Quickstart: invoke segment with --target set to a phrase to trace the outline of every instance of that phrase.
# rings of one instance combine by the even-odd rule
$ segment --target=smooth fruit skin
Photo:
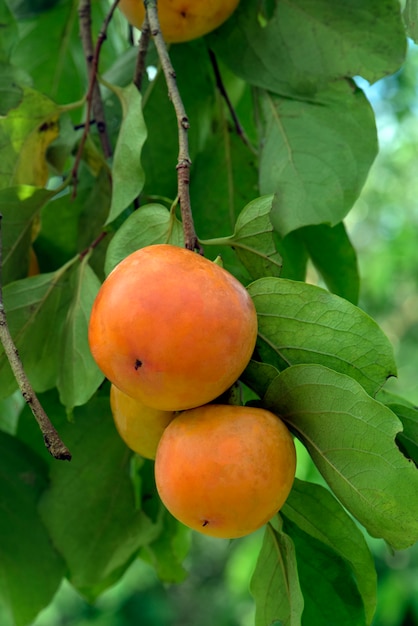
[[[296,468],[296,454],[292,436],[283,422],[271,412],[258,408],[212,404],[183,412],[168,425],[161,438],[157,451],[155,466],[156,485],[161,499],[173,516],[189,527],[204,534],[229,539],[241,537],[258,529],[274,516],[284,503],[292,487]]]
[[[165,41],[169,43],[176,43],[189,41],[202,36],[216,29],[231,16],[238,5],[239,0],[158,0],[158,7],[161,30]],[[131,24],[137,28],[141,29],[145,13],[143,0],[120,0],[118,6]]]
[[[162,243],[140,249],[127,257],[111,272],[101,287],[92,308],[89,326],[89,343],[92,354],[105,376],[125,393],[151,407],[171,411],[193,408],[214,400],[238,379],[252,355],[257,335],[257,318],[254,305],[246,289],[228,272],[214,263],[191,251]]]
[[[155,459],[157,447],[160,439],[166,427],[172,420],[176,414],[172,412],[163,411],[145,406],[140,402],[128,396],[111,384],[110,397],[110,404],[113,417],[118,433],[129,448],[145,458],[151,459]]]

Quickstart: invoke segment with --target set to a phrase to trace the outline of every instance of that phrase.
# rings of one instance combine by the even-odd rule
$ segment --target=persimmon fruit
[[[262,408],[212,404],[186,411],[178,415],[165,429],[158,446],[155,462],[155,474],[157,490],[163,503],[173,516],[189,527],[206,535],[230,539],[247,535],[261,527],[276,514],[284,503],[292,487],[296,468],[296,455],[293,439],[285,424],[274,414]]]
[[[212,401],[229,388],[239,377],[251,358],[257,336],[257,318],[254,305],[245,287],[226,270],[195,252],[167,244],[158,244],[143,248],[131,254],[118,264],[103,283],[94,302],[89,323],[89,342],[92,355],[105,376],[123,392],[150,407],[168,411],[189,409]]]
[[[186,42],[202,36],[216,29],[232,15],[240,0],[158,0],[158,9],[161,31],[166,42],[173,43]],[[141,29],[145,14],[143,0],[120,0],[118,5],[122,12],[131,24],[137,28]]]
[[[115,386],[111,384],[110,395],[110,404],[113,417],[117,431],[122,439],[130,449],[144,457],[150,459],[155,459],[156,452],[159,441],[164,430],[174,417],[176,413],[150,408],[139,401],[126,395]]]

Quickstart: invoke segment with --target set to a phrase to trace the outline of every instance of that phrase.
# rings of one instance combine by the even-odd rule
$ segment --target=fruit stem
[[[164,74],[170,98],[173,104],[177,118],[179,142],[179,150],[177,166],[178,191],[185,243],[185,248],[203,253],[195,230],[191,208],[189,188],[191,159],[189,155],[188,140],[189,121],[185,109],[177,84],[175,71],[172,65],[164,39],[161,32],[158,15],[157,0],[143,0],[151,32]]]
[[[1,230],[2,216],[0,213],[0,340],[9,363],[24,399],[29,406],[42,432],[45,444],[48,450],[53,457],[60,460],[71,460],[71,454],[60,438],[56,430],[50,421],[34,391],[25,372],[16,347],[12,338],[7,322],[3,299],[3,293],[1,276],[2,260],[2,245]]]

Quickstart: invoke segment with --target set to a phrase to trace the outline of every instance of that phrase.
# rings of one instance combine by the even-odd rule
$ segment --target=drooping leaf
[[[347,301],[318,287],[300,282],[271,277],[259,279],[248,286],[248,290],[253,299],[258,315],[258,340],[257,347],[263,360],[280,369],[296,364],[307,363],[317,363],[353,377],[372,395],[381,387],[388,377],[397,374],[392,347],[376,322],[361,310]]]
[[[104,376],[95,363],[88,346],[88,325],[92,306],[101,284],[96,275],[88,264],[87,254],[71,274],[69,289],[72,295],[61,334],[60,359],[57,381],[61,401],[70,412],[74,406],[83,405],[89,400],[104,378]]]
[[[56,272],[26,278],[12,283],[3,288],[4,304],[9,328],[30,381],[36,391],[44,391],[55,385],[60,359],[60,342],[61,330],[72,295],[68,287],[70,263]],[[3,349],[0,347],[0,397],[4,398],[11,394],[18,387],[11,370]]]
[[[300,234],[315,266],[320,273],[330,291],[348,300],[354,304],[358,302],[360,282],[356,253],[350,241],[343,223],[331,227],[325,224],[302,228]]]
[[[352,575],[351,567],[340,555],[325,543],[318,540],[313,536],[307,533],[291,521],[286,519],[283,527],[292,539],[295,547],[299,580],[304,599],[304,609],[301,622],[302,626],[311,626],[311,624],[326,624],[337,623],[343,626],[366,626],[367,622],[361,597]]]
[[[329,547],[339,557],[344,560],[351,570],[346,577],[347,581],[353,577],[363,602],[367,624],[371,623],[376,606],[376,592],[377,582],[373,558],[362,532],[343,508],[327,489],[319,485],[295,479],[292,490],[285,504],[281,510],[281,515],[284,519],[284,527],[293,539],[293,534],[286,521],[290,520],[305,533],[305,541],[310,536]],[[317,579],[323,577],[319,574],[311,577],[308,588],[304,589],[305,607],[317,596],[315,588]],[[300,572],[308,559],[304,553],[299,555],[298,567]],[[329,600],[321,610],[326,610],[329,606],[334,608],[336,603]],[[335,617],[335,621],[342,622]]]
[[[260,137],[261,147],[259,177],[261,194],[276,193],[271,216],[273,225],[282,237],[294,230],[305,226],[325,223],[333,226],[339,223],[351,208],[360,192],[377,153],[377,138],[373,111],[362,91],[347,81],[339,81],[317,94],[314,101],[306,102],[282,98],[265,91],[258,91],[258,101],[264,118]]]
[[[266,276],[279,276],[282,265],[281,258],[276,249],[273,234],[273,230],[270,218],[270,213],[273,196],[266,196],[252,201],[241,211],[236,221],[234,234],[229,237],[201,241],[205,245],[211,244],[226,245],[233,247],[239,259],[250,275],[254,279]]]
[[[250,589],[256,604],[255,626],[264,626],[278,621],[284,626],[300,626],[304,603],[299,583],[295,551],[293,543],[289,536],[281,530],[277,530],[269,523],[266,528],[263,543],[251,582]]]
[[[47,183],[48,172],[46,160],[46,151],[51,142],[59,135],[59,107],[39,92],[25,86],[23,90],[23,98],[18,107],[11,109],[6,117],[0,119],[0,149],[2,153],[2,162],[0,172],[0,188],[23,184],[42,187]]]
[[[396,414],[401,421],[403,426],[402,432],[399,432],[397,436],[397,441],[400,445],[401,449],[405,452],[408,457],[412,459],[418,467],[418,409],[399,404],[395,404],[389,403],[387,406]]]
[[[51,486],[44,494],[40,503],[41,516],[56,546],[68,565],[70,582],[84,592],[96,587],[116,570],[127,564],[140,547],[155,539],[160,530],[160,520],[152,521],[144,512],[143,507],[137,509],[129,475],[129,466],[131,454],[118,435],[111,416],[108,397],[93,399],[82,407],[75,408],[73,422],[61,427],[60,434],[70,449],[78,450],[69,465],[55,463],[51,466],[50,473]],[[157,498],[155,494],[149,494],[152,499]]]
[[[0,190],[0,212],[3,216],[2,221],[2,282],[4,286],[10,282],[27,276],[29,264],[29,248],[31,241],[31,233],[33,221],[43,207],[54,194],[54,191],[24,185]]]
[[[271,384],[264,399],[266,405],[281,416],[306,446],[317,467],[337,497],[352,514],[361,522],[372,536],[383,538],[396,549],[404,549],[418,540],[418,470],[412,462],[403,456],[396,444],[395,438],[402,428],[402,424],[392,411],[369,396],[353,378],[336,372],[320,365],[297,365],[282,372]]]
[[[331,2],[304,0],[294,0],[284,3],[276,0],[274,4],[275,10],[271,15],[260,15],[259,5],[251,0],[241,0],[238,8],[224,26],[212,33],[208,39],[210,44],[234,72],[250,83],[285,96],[312,94],[318,86],[343,77],[364,76],[370,83],[396,71],[402,63],[406,52],[406,41],[398,2],[394,0],[372,0],[349,2],[338,0]]]
[[[38,499],[47,486],[46,466],[29,448],[15,438],[0,431],[0,585],[0,609],[10,616],[11,622],[17,626],[26,626],[33,621],[39,611],[50,603],[65,573],[65,565],[57,553],[39,516],[37,508]]]
[[[177,219],[174,212],[168,210],[163,206],[159,204],[149,204],[141,207],[132,213],[117,231],[108,247],[105,264],[105,271],[108,275],[116,265],[123,259],[131,253],[143,247],[159,243],[169,243],[173,245],[184,246],[184,240],[182,226]]]
[[[128,87],[124,88],[113,87],[122,106],[123,113],[122,122],[115,150],[112,171],[112,200],[107,223],[111,222],[138,197],[144,184],[145,177],[141,162],[141,154],[143,145],[146,139],[147,133],[142,113],[142,98],[137,88],[132,82]]]

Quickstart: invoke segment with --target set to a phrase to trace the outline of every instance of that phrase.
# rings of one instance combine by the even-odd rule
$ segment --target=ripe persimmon
[[[145,247],[133,253],[120,262],[103,283],[94,302],[89,323],[89,342],[92,354],[104,375],[123,392],[150,407],[170,411],[182,410],[202,405],[215,399],[236,381],[248,363],[255,345],[257,330],[257,318],[254,305],[247,291],[240,282],[224,269],[198,254],[176,246],[162,244]]]
[[[115,425],[120,436],[129,448],[145,458],[154,459],[159,441],[163,432],[166,427],[174,417],[176,413],[151,408],[125,394],[115,386],[111,384],[110,397],[110,405]]]
[[[231,16],[238,5],[239,0],[158,0],[159,19],[162,33],[165,40],[170,43],[186,42],[202,36],[216,29]],[[118,5],[122,12],[131,24],[140,30],[145,16],[145,12],[143,0],[120,0]]]
[[[261,408],[211,404],[181,413],[167,426],[158,445],[155,463],[156,486],[162,501],[173,516],[191,528],[207,535],[231,539],[246,535],[258,529],[275,515],[284,503],[292,487],[296,468],[296,455],[293,439],[285,424],[274,414]]]

